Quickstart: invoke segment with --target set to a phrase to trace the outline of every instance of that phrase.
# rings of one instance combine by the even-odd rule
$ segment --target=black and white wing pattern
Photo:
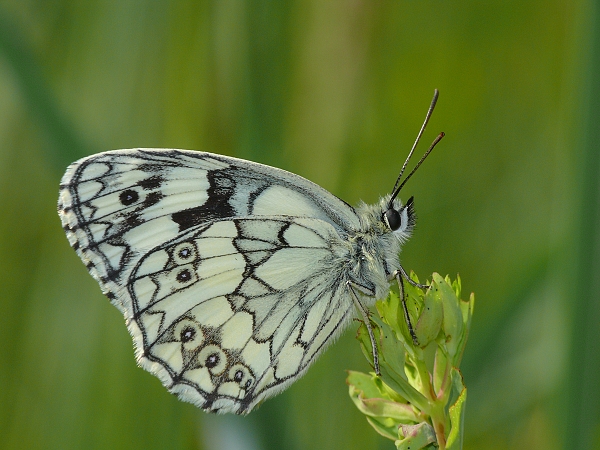
[[[352,315],[353,304],[347,301],[346,287],[330,243],[337,238],[334,228],[319,219],[275,217],[224,220],[191,228],[176,238],[150,251],[138,262],[127,283],[127,298],[131,300],[133,309],[130,326],[138,351],[138,359],[143,367],[158,375],[171,391],[206,410],[241,413],[248,412],[257,402],[280,391],[300,376]]]
[[[62,179],[58,210],[69,241],[111,302],[122,311],[136,347],[137,363],[160,378],[168,390],[210,412],[247,413],[262,400],[277,393],[298,378],[350,320],[354,304],[347,291],[347,263],[352,250],[344,236],[361,225],[353,208],[317,185],[289,172],[242,160],[207,153],[178,150],[139,149],[107,152],[82,159],[71,165]]]

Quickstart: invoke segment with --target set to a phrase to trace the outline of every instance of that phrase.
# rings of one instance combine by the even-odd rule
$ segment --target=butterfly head
[[[395,199],[393,201],[385,200],[380,203],[384,206],[382,213],[381,219],[388,229],[398,235],[404,237],[410,234],[414,226],[416,220],[416,216],[414,210],[414,200],[411,196],[404,206],[399,200]]]

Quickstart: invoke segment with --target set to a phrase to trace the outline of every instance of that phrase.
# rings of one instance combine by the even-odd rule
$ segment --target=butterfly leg
[[[398,272],[400,272],[403,278],[410,284],[421,289],[427,289],[431,286],[418,283],[411,279],[402,266],[400,266],[400,269],[394,273],[395,278],[397,276]]]
[[[377,375],[380,375],[379,360],[377,347],[373,331],[371,325],[368,311],[365,307],[360,301],[354,287],[353,283],[347,282],[348,289],[358,310],[359,310],[362,316],[370,338],[372,346],[373,360],[374,369]]]
[[[398,283],[400,296],[401,300],[406,323],[414,345],[417,346],[419,345],[418,340],[411,321],[407,306],[403,282],[403,278],[410,282],[412,284],[423,289],[429,287],[415,282],[409,278],[403,268],[401,266],[401,269],[394,272],[394,275]]]

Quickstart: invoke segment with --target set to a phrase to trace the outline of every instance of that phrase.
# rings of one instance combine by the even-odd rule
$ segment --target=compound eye
[[[400,228],[402,223],[400,214],[396,209],[390,208],[384,213],[384,217],[387,224],[392,231],[396,231]]]

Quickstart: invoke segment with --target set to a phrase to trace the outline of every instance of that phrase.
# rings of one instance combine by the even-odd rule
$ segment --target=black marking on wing
[[[254,214],[254,205],[256,200],[260,195],[262,192],[266,190],[269,186],[268,184],[263,184],[249,194],[248,199],[248,203],[249,211],[248,211],[250,215]]]
[[[112,212],[112,218],[96,217],[98,209],[93,205],[93,201],[111,192],[116,193],[120,190],[110,188],[113,178],[119,175],[115,165],[110,161],[101,157],[83,161],[74,173],[70,182],[65,184],[61,184],[61,189],[67,189],[72,197],[72,204],[63,208],[64,213],[73,212],[77,218],[76,224],[64,226],[65,231],[73,233],[80,229],[89,237],[86,246],[77,241],[72,247],[81,252],[92,250],[101,261],[101,266],[107,271],[105,276],[97,275],[100,282],[105,283],[109,280],[118,283],[121,279],[122,270],[135,255],[131,251],[129,246],[121,237],[130,230],[144,223],[143,215],[144,211],[160,202],[164,195],[158,190],[165,180],[163,175],[169,166],[176,165],[163,162],[154,162],[140,165],[148,173],[148,177],[131,186],[124,186],[118,196],[118,200],[125,208],[121,211]],[[106,164],[107,170],[97,177],[86,178],[86,182],[96,181],[102,186],[89,200],[81,200],[78,185],[88,166],[94,164]],[[103,242],[124,249],[119,264],[112,263],[100,249]],[[104,238],[96,239],[90,229],[91,225],[105,225]],[[88,264],[87,268],[91,271],[96,269],[97,264]],[[138,158],[145,159],[144,153],[139,153]],[[83,213],[84,208],[89,209],[87,213]],[[59,202],[59,211],[61,206]]]
[[[139,200],[139,195],[135,190],[129,189],[125,189],[127,190],[122,191],[119,196],[119,199],[122,205],[127,206],[128,206],[135,203]]]
[[[291,222],[287,222],[280,228],[277,238],[278,236],[279,241],[286,247],[289,247],[289,243],[287,241],[284,236],[285,233],[290,227],[292,223]]]
[[[285,292],[269,286],[254,272],[269,257],[282,249],[299,246],[285,240],[285,231],[293,225],[305,228],[303,224],[282,218],[257,219],[231,219],[237,231],[237,236],[227,235],[233,245],[231,252],[243,255],[246,263],[241,282],[225,295],[235,314],[243,311],[252,315],[252,340],[259,344],[268,344],[271,372],[262,368],[254,374],[249,367],[253,362],[244,359],[244,346],[237,348],[223,348],[221,334],[224,325],[214,326],[203,324],[201,318],[197,323],[205,337],[201,344],[190,348],[188,335],[174,330],[180,321],[197,319],[190,311],[199,304],[191,301],[188,309],[171,324],[165,324],[161,316],[158,335],[150,341],[141,316],[145,314],[162,314],[158,302],[151,298],[141,309],[133,286],[136,279],[136,268],[130,275],[129,284],[134,313],[132,318],[138,325],[143,337],[143,357],[161,366],[171,378],[166,387],[178,393],[182,384],[194,389],[199,395],[201,408],[213,412],[220,408],[240,414],[247,413],[259,398],[272,395],[272,391],[288,384],[308,367],[331,341],[331,337],[344,325],[353,305],[340,300],[339,291],[333,292],[342,284],[340,272],[324,278],[324,273],[315,274],[316,279],[304,279]],[[176,238],[148,252],[147,257],[160,249],[169,255],[155,273],[167,271],[185,263],[185,272],[173,272],[173,277],[179,276],[187,283],[193,276],[192,272],[201,270],[201,262],[221,255],[202,257],[202,234],[214,224],[206,223],[182,233]],[[262,325],[283,305],[275,300],[278,296],[296,306],[282,313],[280,320],[286,327],[279,325],[275,328],[279,338],[275,342],[273,335],[259,334]],[[301,348],[305,355],[298,360],[299,366],[277,376],[277,367],[283,363],[283,354],[292,344]],[[317,325],[312,321],[310,337],[301,338],[312,302],[325,302],[323,316]],[[160,343],[180,343],[175,348],[182,359],[180,365],[170,363],[168,355],[157,349]],[[269,305],[265,315],[244,303],[251,298],[258,299],[264,296]],[[244,284],[249,282],[262,286],[264,294],[253,296],[244,292]],[[203,379],[210,383],[203,385],[187,373],[198,369],[207,371]],[[235,395],[226,394],[218,388],[234,381],[240,387],[233,391]],[[140,277],[148,277],[159,287],[158,280],[153,273],[145,273]],[[160,300],[181,292],[187,285],[175,289]],[[269,245],[258,244],[255,251],[246,241],[262,242]],[[266,375],[275,377],[259,388]],[[239,373],[233,367],[239,363],[245,368]],[[263,254],[265,258],[251,258],[250,254]],[[207,345],[216,347],[213,355]],[[137,264],[138,268],[144,262],[143,258]],[[211,372],[216,366],[225,367]],[[258,233],[261,228],[270,232]],[[241,376],[250,375],[251,381]],[[194,255],[188,261],[186,255]]]
[[[178,224],[180,231],[183,231],[197,225],[208,222],[225,218],[233,217],[235,213],[234,209],[229,202],[230,198],[234,195],[236,182],[234,180],[236,171],[234,167],[230,167],[225,170],[216,170],[208,171],[207,178],[210,186],[207,191],[208,199],[203,205],[174,213],[171,219]]]
[[[138,185],[142,187],[145,190],[150,190],[159,188],[164,181],[165,181],[163,177],[160,175],[153,175],[146,179],[139,182]]]
[[[184,315],[176,321],[153,343],[149,346],[144,348],[144,355],[147,359],[161,364],[169,374],[171,381],[169,388],[173,388],[177,384],[187,385],[195,389],[200,393],[204,400],[202,408],[210,411],[217,400],[227,397],[248,406],[254,398],[253,393],[250,389],[255,382],[256,376],[245,362],[242,356],[242,351],[237,349],[223,348],[220,328],[201,324],[192,315]],[[206,366],[212,385],[217,387],[227,382],[234,381],[240,385],[241,390],[246,392],[242,398],[228,396],[219,392],[216,387],[211,393],[198,386],[198,384],[185,378],[186,372]],[[181,372],[174,371],[168,362],[152,353],[153,348],[158,344],[180,342],[181,346],[179,350],[183,360]],[[176,335],[175,329],[183,320],[194,322],[204,337],[201,343],[196,348],[186,348],[186,344],[191,340],[188,334],[182,334]],[[221,363],[221,357],[226,367],[217,374],[211,370]],[[231,369],[235,366],[241,367],[231,376]],[[216,347],[215,351],[204,351],[210,346]],[[242,385],[243,378],[247,381]]]
[[[158,191],[155,191],[148,194],[142,203],[142,207],[145,209],[150,207],[156,204],[163,198],[164,198],[164,194]]]

